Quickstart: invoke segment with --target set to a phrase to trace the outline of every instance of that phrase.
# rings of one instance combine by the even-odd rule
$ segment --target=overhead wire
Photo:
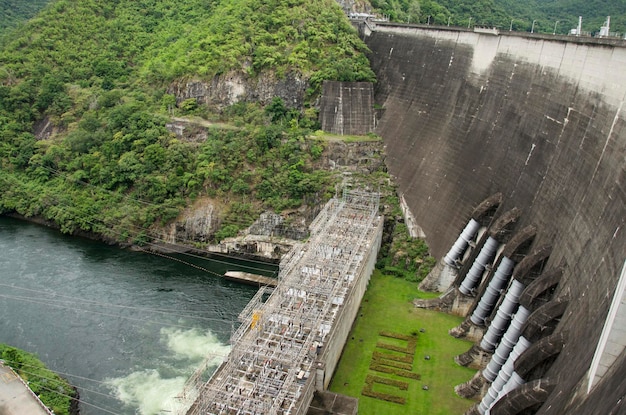
[[[60,305],[57,299],[54,304],[48,297],[45,301],[32,297],[16,296],[0,294],[0,297],[10,299],[37,303],[59,308],[70,309],[76,311],[82,311],[105,316],[121,318],[129,320],[147,323],[164,324],[176,327],[191,329],[196,328],[179,324],[171,324],[144,319],[112,314],[90,310],[76,308],[76,299],[72,299],[72,307]],[[221,277],[222,275],[195,264],[158,252],[151,251],[139,248],[142,251],[176,261],[214,275]],[[167,244],[167,249],[172,250],[174,254],[185,255],[194,258],[224,264],[231,265],[231,263],[201,256],[182,251],[178,251],[172,248],[172,244],[160,238],[154,238],[152,239]],[[111,410],[81,400],[76,398],[42,386],[45,390],[64,396],[81,403],[114,415],[119,415]],[[117,306],[95,302],[87,301],[83,301],[84,305],[93,305],[134,309],[142,309],[138,307],[124,306]],[[144,201],[137,198],[132,198],[128,195],[120,195],[116,195],[127,199],[131,199],[135,202],[150,206],[161,207],[153,203]],[[177,317],[194,318],[199,318],[205,320],[211,320],[223,322],[230,322],[224,319],[214,319],[203,317],[185,315]],[[98,224],[89,220],[84,220],[93,226],[99,226],[104,225],[107,230],[120,236],[124,236],[112,230],[102,223]],[[269,270],[238,264],[236,266],[266,273]],[[67,176],[63,176],[61,172],[57,170],[42,166],[59,177],[70,180]],[[82,180],[70,179],[84,186],[90,186],[101,190],[106,191]],[[258,263],[268,266],[267,262],[246,259],[246,262]],[[164,313],[168,311],[153,309],[144,309],[143,311],[159,312]],[[150,242],[146,245],[157,247],[162,250],[164,247],[154,243]],[[76,375],[66,374],[66,375],[98,382],[98,381],[82,377]],[[12,286],[10,287],[31,291],[35,290]],[[211,255],[230,256],[220,253],[210,253]],[[82,389],[98,394],[98,392],[83,388]],[[53,295],[65,298],[70,298],[57,294]],[[249,225],[249,223],[239,222],[241,224]],[[141,228],[131,225],[137,229],[142,230]],[[181,249],[187,249],[185,246]],[[8,284],[0,284],[6,286]]]
[[[216,276],[222,277],[222,274],[216,273],[201,266],[179,259],[174,258],[164,253],[158,251],[167,250],[174,254],[182,255],[205,261],[229,265],[233,265],[232,263],[202,256],[186,252],[189,247],[180,245],[180,250],[177,249],[179,246],[171,243],[161,238],[156,237],[152,237],[153,240],[163,243],[165,246],[152,242],[146,242],[146,245],[159,249],[156,251],[148,250],[138,247],[138,249],[146,253],[152,254],[176,261]],[[124,237],[123,233],[112,230],[103,223],[97,223],[91,220],[83,218],[83,221],[93,226],[104,226],[107,231],[121,237]],[[268,272],[271,270],[240,264],[234,266],[264,273]],[[245,259],[246,262],[260,263],[266,265],[269,263],[256,260],[251,260]],[[140,231],[144,230],[134,225],[129,225]],[[72,180],[64,176],[59,172],[60,177],[68,180]],[[106,192],[115,193],[105,189],[97,188]],[[70,204],[64,204],[69,208],[74,208]],[[43,166],[45,169],[53,171],[53,169]],[[210,255],[213,255],[213,252],[206,252]],[[277,275],[276,270],[272,274]],[[130,198],[135,202],[137,199]],[[150,202],[143,202],[147,204],[151,204]],[[15,181],[18,185],[22,184]],[[124,197],[129,196],[120,195]]]
[[[35,376],[39,378],[55,382],[59,382],[59,380],[41,375],[40,373],[37,373],[23,369],[23,366],[26,366],[34,368],[39,368],[34,365],[30,365],[20,362],[3,359],[5,362],[9,362],[9,366],[17,372]],[[98,391],[81,386],[80,389],[81,391],[85,391],[108,398],[113,397],[111,394]],[[94,379],[82,378],[84,380],[89,380],[103,385],[104,386],[111,386],[104,381],[98,381]],[[60,372],[56,371],[50,371],[57,374],[71,377],[75,375],[68,374],[64,374]],[[16,365],[11,365],[12,362]]]
[[[107,383],[103,381],[98,380],[89,378],[83,376],[66,373],[55,370],[51,371],[60,375],[74,377],[83,380],[91,381],[97,383],[104,385],[107,385]],[[4,358],[2,360],[5,362],[9,362],[9,366],[11,366],[16,371],[16,367],[12,366],[10,363],[18,364],[19,364],[20,368],[19,370],[22,371],[21,367],[24,366],[35,368],[41,368],[41,366],[34,365],[23,362],[20,362]],[[84,388],[80,388],[82,389],[89,390]],[[37,376],[41,376],[38,373]]]
[[[121,415],[120,413],[109,410],[94,404],[89,403],[77,398],[71,396],[46,387],[42,385],[40,385],[40,387],[58,395],[66,397],[73,401],[92,407],[113,415]]]
[[[198,328],[196,327],[180,324],[170,323],[166,323],[162,321],[157,321],[146,319],[126,316],[81,308],[77,308],[76,306],[54,304],[43,300],[30,297],[26,297],[12,296],[4,294],[0,294],[0,298],[10,299],[11,300],[28,302],[43,305],[80,312],[89,313],[102,316],[119,318],[144,323],[148,323],[158,325],[162,325],[193,330]],[[231,332],[231,330],[221,330],[212,328],[211,332],[226,334]],[[218,320],[218,321],[232,324],[232,320],[225,320]]]
[[[44,291],[7,284],[0,283],[0,286],[41,294],[46,296],[41,298],[47,302],[68,303],[74,305],[82,303],[85,305],[92,305],[111,308],[128,309],[153,313],[159,313],[182,318],[190,318],[208,321],[224,322],[224,319],[220,319],[207,317],[197,316],[190,314],[181,314],[181,309],[167,309],[151,308],[132,306],[120,305],[95,301],[82,299],[77,298],[56,293],[57,292]],[[32,297],[12,296],[4,291],[0,296],[8,298],[13,297],[17,299],[37,299]],[[53,297],[64,298],[68,300],[59,300]]]
[[[172,251],[171,253],[211,262],[215,262],[223,264],[232,265],[232,263],[217,260],[189,253],[185,251],[189,247],[181,247],[182,250],[175,249],[176,245],[171,244],[167,241],[156,237],[152,239],[162,242],[168,246],[163,246],[153,242],[146,242],[146,245],[151,246],[160,250],[167,249]],[[207,273],[220,277],[224,276],[201,266],[183,260],[179,258],[175,258],[163,253],[144,249],[138,246],[138,249],[146,253],[166,258],[200,270]],[[106,231],[121,237],[125,237],[122,233],[112,230],[102,223],[97,223],[91,220],[83,218],[83,221],[93,226],[104,226],[108,230]],[[244,268],[265,273],[269,270],[255,267],[247,266],[243,264],[236,264],[235,267]],[[66,204],[66,207],[73,208],[73,206]],[[246,262],[261,262],[259,261],[250,261],[246,260]],[[16,184],[20,185],[22,184],[15,180]],[[278,271],[274,271],[273,274],[276,275]],[[208,254],[212,254],[211,252],[207,252]],[[136,228],[140,230],[137,226]]]
[[[79,179],[70,178],[68,174],[65,174],[59,170],[48,166],[39,166],[49,171],[58,177],[62,178],[69,181],[93,188],[97,190],[117,196],[127,200],[137,202],[148,206],[152,206],[159,209],[161,206],[155,203],[143,200],[137,197],[133,197],[129,195],[116,193],[112,191],[92,184]],[[229,220],[229,222],[250,226],[250,222],[246,221]],[[177,239],[184,243],[193,243],[196,242],[184,239]],[[255,260],[246,260],[250,262],[255,262],[263,264],[267,264],[267,262]],[[216,254],[224,256],[228,256],[227,254],[210,252],[212,254]],[[154,238],[158,240],[165,241],[158,238]],[[141,229],[141,228],[135,226],[136,228]]]
[[[26,366],[32,368],[40,368],[40,366],[31,365],[23,362],[19,362],[8,359],[1,359],[18,374],[25,373],[47,381],[58,382],[59,380],[44,376],[39,373],[26,370],[22,367]],[[38,387],[39,387],[48,391],[68,398],[81,404],[93,407],[111,414],[118,415],[118,413],[111,410],[111,408],[106,408],[101,404],[97,405],[86,401],[84,399],[61,393],[57,390],[52,389],[38,383]],[[117,399],[115,396],[109,393],[105,393],[101,392],[81,386],[80,390],[95,394],[107,398],[112,398]],[[106,382],[104,382],[75,375],[54,371],[50,371],[52,372],[66,376],[71,376],[95,382],[107,386]]]

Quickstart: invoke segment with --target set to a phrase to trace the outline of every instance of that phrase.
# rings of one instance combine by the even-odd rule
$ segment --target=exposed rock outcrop
[[[217,76],[210,81],[199,80],[199,79],[175,82],[168,89],[168,93],[175,94],[178,103],[190,98],[195,98],[199,104],[204,104],[215,107],[224,107],[242,101],[253,101],[265,104],[269,102],[275,97],[282,98],[286,106],[294,108],[301,108],[304,101],[306,90],[309,86],[309,79],[296,72],[290,72],[279,78],[275,73],[265,72],[255,76],[250,76],[241,71],[232,71],[228,73]]]

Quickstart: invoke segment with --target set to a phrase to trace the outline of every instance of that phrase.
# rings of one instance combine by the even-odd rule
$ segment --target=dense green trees
[[[264,109],[252,104],[239,104],[220,113],[210,114],[193,99],[180,102],[166,90],[173,83],[193,79],[209,80],[232,71],[251,77],[267,72],[277,78],[293,72],[311,80],[308,98],[312,102],[324,79],[352,81],[374,80],[364,53],[366,49],[334,0],[114,0],[55,0],[16,31],[0,30],[0,212],[15,211],[56,221],[64,231],[85,230],[102,233],[114,239],[131,241],[150,227],[170,221],[184,206],[197,197],[219,197],[233,206],[227,235],[248,223],[255,213],[265,208],[292,209],[313,194],[323,194],[330,182],[327,174],[313,169],[313,161],[320,156],[322,147],[303,138],[316,127],[315,108],[294,111],[278,99]],[[593,4],[596,15],[614,14],[613,27],[619,30],[623,4],[603,5],[575,0],[533,1],[522,4],[508,0],[374,0],[373,5],[397,20],[464,25],[470,16],[475,23],[508,27],[512,15],[515,29],[525,30],[537,18],[537,31],[548,31],[548,20],[561,19],[559,30],[565,31],[572,25],[566,16],[590,13]],[[205,115],[214,120],[231,123],[229,128],[210,128],[206,142],[184,142],[172,135],[165,126],[171,115]],[[19,8],[28,2],[4,0],[2,9],[17,12],[22,20],[30,15]],[[532,16],[540,9],[545,17]]]
[[[621,1],[551,0],[531,0],[522,2],[514,0],[372,0],[371,4],[379,13],[387,15],[394,21],[417,23],[427,23],[439,25],[450,25],[465,27],[477,25],[498,27],[502,30],[530,31],[535,20],[535,32],[565,34],[578,23],[578,16],[583,16],[583,30],[593,33],[599,31],[607,16],[611,16],[611,31],[624,34],[626,30],[626,3]]]
[[[30,0],[26,1],[22,0],[0,0],[0,32],[8,28],[13,27],[22,22],[36,15],[50,0]]]
[[[223,197],[232,208],[225,218],[230,225],[216,237],[229,235],[252,221],[254,214],[265,208],[283,209],[299,206],[307,195],[324,193],[330,182],[327,174],[314,170],[311,147],[304,138],[316,124],[314,112],[290,110],[278,99],[265,110],[254,104],[240,104],[212,117],[239,127],[210,129],[206,142],[183,142],[165,128],[171,114],[208,114],[193,99],[177,103],[175,97],[164,92],[175,79],[198,78],[210,81],[215,75],[239,70],[252,77],[268,71],[278,78],[291,71],[312,79],[311,95],[324,79],[373,80],[373,74],[363,53],[365,47],[333,0],[310,2],[302,0],[152,0],[84,1],[56,0],[16,32],[5,32],[0,57],[0,212],[15,211],[28,216],[35,215],[57,222],[63,231],[93,231],[119,241],[143,240],[147,228],[171,221],[188,202],[199,197]]]

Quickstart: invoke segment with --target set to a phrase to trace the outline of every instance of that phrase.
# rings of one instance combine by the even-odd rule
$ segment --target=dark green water
[[[228,350],[228,339],[238,314],[256,292],[255,288],[231,282],[178,262],[147,254],[127,251],[88,240],[65,236],[44,227],[0,216],[0,341],[36,353],[51,369],[67,374],[66,378],[79,388],[81,396],[81,413],[85,415],[106,414],[172,414],[178,406],[176,396],[181,390],[186,379],[207,356],[215,355],[215,365]],[[221,275],[227,270],[257,271],[248,267],[272,268],[262,264],[241,262],[226,264],[180,256]]]

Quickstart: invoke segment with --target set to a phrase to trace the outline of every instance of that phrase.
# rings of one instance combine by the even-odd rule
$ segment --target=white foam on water
[[[155,415],[175,412],[176,409],[182,408],[186,405],[177,398],[183,390],[186,381],[205,359],[209,359],[209,366],[217,366],[229,352],[230,347],[221,343],[213,333],[196,329],[162,328],[160,332],[160,341],[171,353],[167,356],[163,356],[163,361],[155,361],[155,367],[135,371],[124,377],[110,379],[106,382],[113,390],[116,397],[137,414],[144,415]]]
[[[219,362],[223,356],[228,354],[231,347],[221,344],[214,334],[207,332],[204,333],[197,329],[184,330],[177,328],[162,328],[161,331],[162,340],[175,355],[176,358],[194,361],[200,361],[210,356],[217,356]]]
[[[182,390],[186,380],[186,378],[182,376],[166,379],[155,369],[148,369],[134,372],[125,377],[109,380],[107,383],[114,388],[117,397],[128,406],[137,408],[136,413],[143,415],[154,415],[162,413],[163,408],[170,407],[178,392]]]

